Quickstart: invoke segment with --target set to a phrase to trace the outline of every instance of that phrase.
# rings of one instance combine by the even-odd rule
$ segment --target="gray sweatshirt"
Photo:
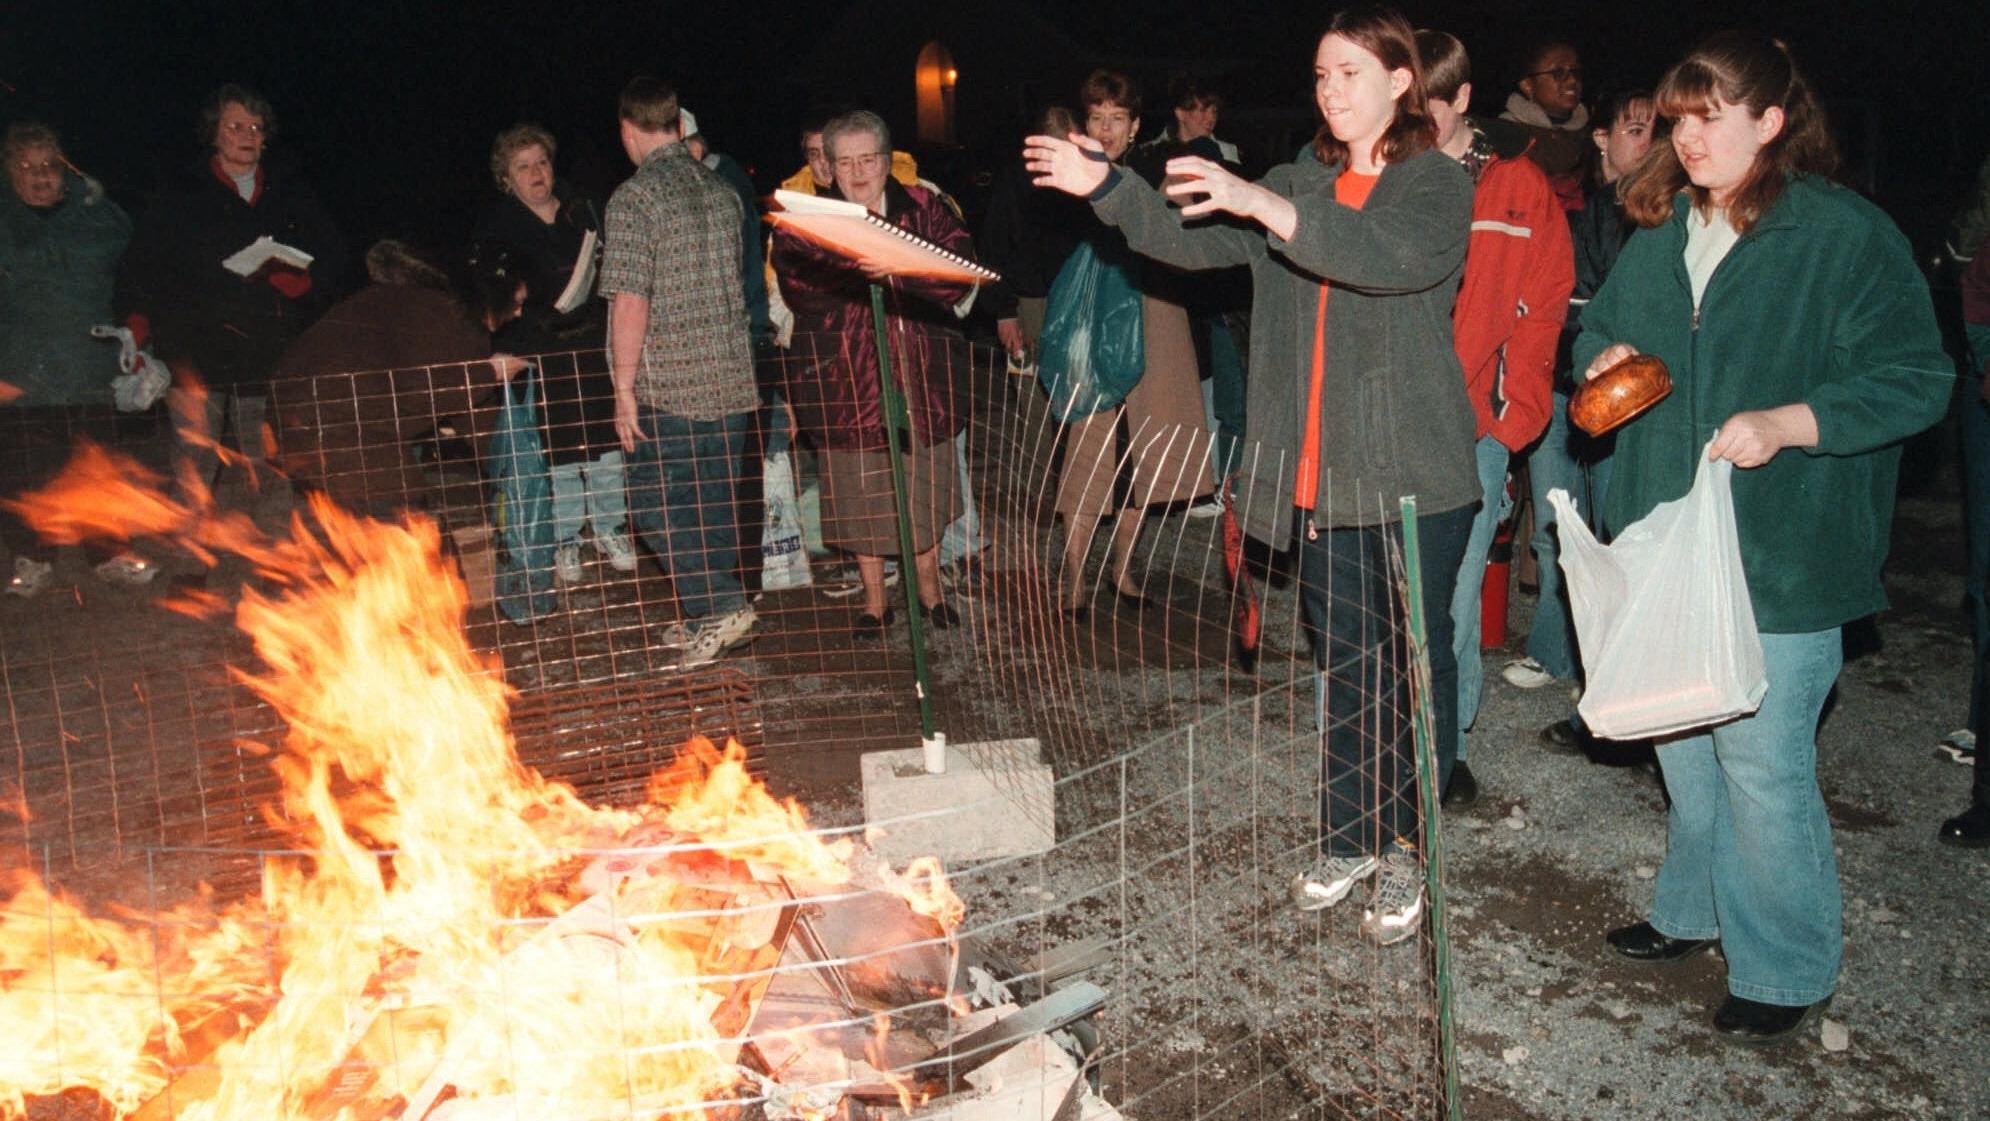
[[[1238,492],[1246,532],[1279,548],[1291,542],[1293,474],[1305,422],[1321,425],[1317,522],[1322,528],[1380,524],[1398,519],[1398,498],[1414,495],[1423,516],[1468,507],[1481,498],[1474,457],[1475,422],[1452,341],[1451,313],[1465,258],[1474,187],[1459,164],[1435,149],[1385,167],[1363,209],[1347,209],[1333,197],[1340,166],[1323,166],[1308,149],[1258,182],[1292,201],[1299,217],[1290,242],[1251,225],[1183,221],[1162,195],[1134,176],[1119,173],[1093,204],[1100,219],[1121,229],[1135,252],[1189,270],[1247,264],[1255,282],[1250,340],[1246,440]],[[1310,376],[1314,323],[1322,279],[1329,284],[1321,416],[1302,419]]]

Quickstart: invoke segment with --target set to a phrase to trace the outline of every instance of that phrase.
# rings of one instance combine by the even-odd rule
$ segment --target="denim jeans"
[[[738,577],[738,548],[734,509],[735,487],[753,414],[747,411],[707,422],[672,416],[642,405],[638,422],[650,438],[638,444],[627,466],[629,510],[634,529],[670,575],[685,619],[698,619],[739,611],[746,603]]]
[[[1727,962],[1729,991],[1739,997],[1787,1007],[1814,1003],[1832,995],[1838,978],[1842,948],[1842,904],[1829,819],[1816,777],[1816,731],[1822,708],[1842,665],[1841,634],[1837,628],[1805,634],[1761,634],[1769,689],[1756,714],[1693,736],[1661,743],[1656,750],[1672,800],[1665,859],[1657,879],[1649,921],[1659,932],[1675,938],[1720,938]]]
[[[1457,667],[1456,750],[1456,760],[1467,755],[1466,730],[1473,726],[1482,696],[1485,672],[1481,650],[1481,610],[1483,583],[1490,549],[1499,523],[1510,510],[1505,488],[1510,452],[1490,434],[1477,440],[1476,457],[1483,498],[1472,521],[1460,564],[1454,575],[1455,589],[1450,601],[1453,655]]]
[[[1982,401],[1980,377],[1963,378],[1960,428],[1966,545],[1965,597],[1970,611],[1976,660],[1971,684],[1968,726],[1973,729],[1983,722],[1990,687],[1990,603],[1986,603],[1986,579],[1990,577],[1990,408]],[[1970,347],[1970,371],[1980,374],[1986,361],[1990,361],[1990,325],[1968,324],[1967,335]]]
[[[1419,820],[1410,687],[1407,618],[1391,576],[1388,553],[1402,541],[1400,524],[1322,530],[1312,541],[1300,533],[1300,605],[1312,636],[1316,666],[1325,672],[1327,721],[1322,732],[1321,848],[1329,856],[1371,855],[1398,837],[1416,839]],[[1419,580],[1424,600],[1440,790],[1457,748],[1445,744],[1445,728],[1455,729],[1456,669],[1453,657],[1449,602],[1475,509],[1465,508],[1418,518]]]
[[[938,563],[945,565],[979,553],[985,545],[982,535],[968,471],[966,452],[967,434],[965,430],[952,439],[964,511],[962,515],[947,526],[938,544]]]
[[[626,520],[624,456],[620,450],[613,450],[591,460],[555,465],[550,468],[555,542],[561,544],[577,541],[584,524],[591,524],[597,539],[620,532]]]
[[[1575,633],[1558,563],[1559,545],[1556,530],[1556,511],[1546,498],[1552,489],[1564,489],[1577,511],[1593,522],[1592,490],[1581,452],[1587,452],[1589,441],[1573,430],[1568,419],[1569,395],[1556,391],[1550,421],[1542,440],[1529,454],[1527,463],[1535,528],[1530,543],[1537,562],[1538,598],[1525,653],[1559,681],[1574,681],[1578,676]],[[1572,441],[1583,440],[1580,448]]]

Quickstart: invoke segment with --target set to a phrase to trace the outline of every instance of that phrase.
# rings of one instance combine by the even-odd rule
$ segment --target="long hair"
[[[1743,107],[1758,117],[1772,107],[1780,109],[1785,120],[1779,133],[1758,152],[1748,172],[1728,198],[1725,217],[1738,233],[1746,233],[1776,202],[1793,172],[1829,177],[1839,168],[1839,151],[1812,88],[1782,41],[1752,31],[1723,31],[1710,36],[1667,72],[1655,92],[1657,115],[1672,121],[1683,115],[1704,113],[1713,103]],[[1711,192],[1692,184],[1671,144],[1657,146],[1626,179],[1620,190],[1630,220],[1649,229],[1671,218],[1674,198],[1683,188],[1703,213],[1712,208]]]
[[[1409,87],[1396,99],[1394,118],[1376,144],[1371,156],[1385,164],[1400,162],[1435,145],[1436,126],[1429,114],[1423,74],[1419,64],[1413,28],[1399,12],[1387,7],[1360,7],[1338,11],[1316,41],[1337,34],[1374,55],[1388,71],[1405,68],[1412,75]],[[1334,136],[1324,120],[1312,144],[1315,155],[1324,164],[1349,163],[1348,146]]]

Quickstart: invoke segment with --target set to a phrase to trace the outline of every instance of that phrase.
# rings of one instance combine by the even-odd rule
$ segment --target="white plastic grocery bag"
[[[1563,489],[1549,492],[1560,537],[1560,557],[1587,680],[1578,711],[1591,733],[1612,739],[1635,739],[1676,733],[1746,715],[1758,709],[1767,687],[1763,655],[1741,561],[1731,493],[1732,463],[1706,460],[1703,453],[1692,488],[1680,499],[1661,504],[1606,545],[1597,542]]]
[[[765,456],[763,468],[763,490],[765,513],[762,542],[762,588],[777,590],[808,586],[813,582],[805,546],[801,514],[797,501],[789,453],[782,450]]]

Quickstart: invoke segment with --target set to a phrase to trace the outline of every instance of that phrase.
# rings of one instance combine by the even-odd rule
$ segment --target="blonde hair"
[[[554,137],[544,128],[534,123],[527,122],[515,125],[500,132],[493,143],[490,160],[493,177],[499,190],[507,190],[509,165],[516,155],[529,147],[538,146],[544,149],[549,162],[554,158],[557,148]]]

